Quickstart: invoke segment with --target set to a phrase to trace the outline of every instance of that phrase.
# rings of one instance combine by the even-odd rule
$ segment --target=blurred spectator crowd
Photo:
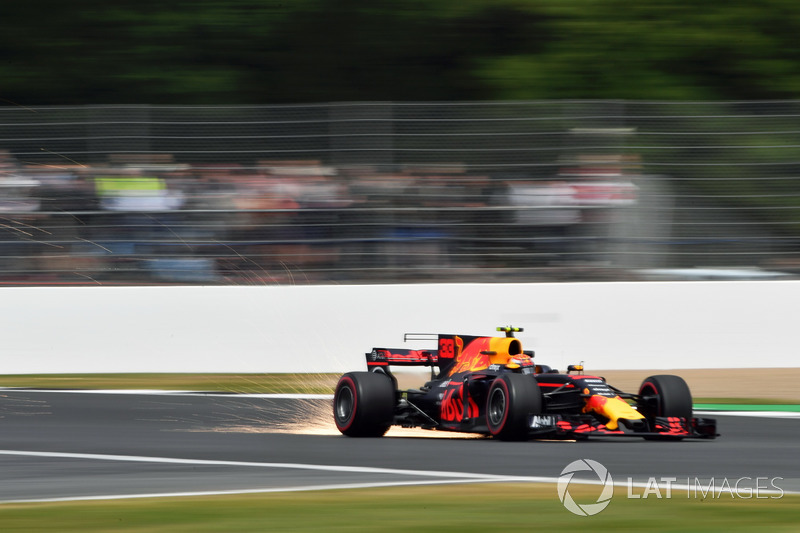
[[[617,213],[636,203],[637,186],[617,159],[565,170],[548,180],[533,180],[527,176],[478,175],[459,164],[389,171],[364,166],[339,168],[316,161],[257,161],[253,166],[176,163],[170,155],[112,156],[104,166],[75,164],[25,165],[6,150],[0,152],[0,282],[7,284],[69,284],[204,283],[208,284],[347,283],[402,281],[477,281],[535,279],[564,275],[565,267],[602,263],[596,248],[620,219]]]

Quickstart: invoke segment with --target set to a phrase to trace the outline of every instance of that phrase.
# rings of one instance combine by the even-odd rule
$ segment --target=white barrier
[[[493,336],[495,326],[509,324],[526,328],[519,336],[525,348],[537,351],[537,361],[559,368],[584,360],[590,369],[657,369],[733,367],[796,367],[800,281],[745,282],[584,283],[574,284],[465,284],[350,286],[5,288],[0,290],[3,313],[0,341],[4,355],[0,374],[150,372],[338,372],[365,368],[364,353],[375,346],[391,347],[434,348],[436,343],[403,343],[403,332],[445,332]]]

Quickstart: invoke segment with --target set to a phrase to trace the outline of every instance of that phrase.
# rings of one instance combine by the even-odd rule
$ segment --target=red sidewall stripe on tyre
[[[351,414],[347,424],[341,427],[338,416],[334,417],[337,428],[342,432],[347,430],[353,423],[355,419],[358,400],[358,395],[354,381],[349,377],[342,377],[337,388],[337,394],[341,387],[343,382],[349,384],[349,387],[352,393],[352,397],[353,402]],[[335,405],[335,410],[336,408],[338,413],[338,405]],[[334,401],[338,401],[338,396]]]
[[[499,378],[494,382],[500,384],[504,390],[505,398],[505,407],[502,420],[496,430],[492,426],[490,420],[487,420],[487,425],[491,434],[496,435],[500,433],[504,428],[507,421],[511,405],[510,406],[511,401],[508,387],[505,381]],[[490,404],[494,391],[492,390],[489,395],[486,411],[488,419],[490,416]]]
[[[650,389],[652,391],[652,395],[656,397],[657,405],[655,416],[661,416],[662,411],[661,398],[659,393],[655,386],[650,382],[646,382],[642,384],[639,393],[640,396],[644,396],[646,389]]]

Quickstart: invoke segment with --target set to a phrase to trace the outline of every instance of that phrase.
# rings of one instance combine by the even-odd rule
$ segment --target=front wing
[[[708,418],[656,417],[633,429],[626,428],[621,424],[619,429],[611,430],[591,415],[573,414],[547,414],[543,415],[528,415],[530,433],[532,437],[543,437],[552,436],[562,438],[583,438],[591,436],[639,437],[688,438],[715,439],[718,435],[716,429],[716,420]]]

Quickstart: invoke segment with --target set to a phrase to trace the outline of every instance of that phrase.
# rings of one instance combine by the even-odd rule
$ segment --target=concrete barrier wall
[[[545,284],[329,286],[87,288],[0,288],[3,317],[0,339],[3,352],[1,374],[42,373],[171,372],[337,372],[365,368],[363,354],[374,346],[422,348],[435,347],[435,343],[403,343],[403,332],[446,332],[481,335],[493,335],[495,326],[509,324],[526,328],[519,336],[526,349],[535,349],[537,361],[563,369],[567,364],[585,361],[588,369],[648,369],[742,367],[797,367],[800,281],[763,281],[759,282],[705,282]]]

